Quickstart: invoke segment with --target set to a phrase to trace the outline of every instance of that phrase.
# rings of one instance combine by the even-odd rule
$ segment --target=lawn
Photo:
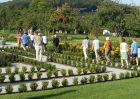
[[[0,99],[140,99],[140,93],[139,95],[140,90],[140,86],[139,88],[140,82],[140,78],[137,78],[133,79],[125,80],[110,82],[104,83],[92,84],[83,86],[79,86],[73,87],[63,88],[52,90],[40,91],[36,92],[32,92],[17,94],[8,95],[4,95],[0,96]]]

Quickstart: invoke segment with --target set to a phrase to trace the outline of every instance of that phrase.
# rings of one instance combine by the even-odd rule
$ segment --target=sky
[[[140,5],[140,0],[118,0],[121,1],[122,3],[135,5]],[[10,1],[12,0],[0,0],[0,3]],[[114,1],[115,1],[116,0],[114,0]]]

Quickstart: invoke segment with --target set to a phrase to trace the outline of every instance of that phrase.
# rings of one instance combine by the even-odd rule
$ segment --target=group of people
[[[138,41],[137,43],[136,38],[133,38],[132,41],[133,41],[131,45],[131,51],[129,52],[128,48],[128,44],[126,43],[124,38],[122,38],[120,45],[120,51],[121,61],[121,65],[124,66],[124,60],[126,64],[128,67],[130,63],[131,62],[129,61],[135,60],[137,66],[138,64],[139,66],[138,55]],[[103,45],[104,50],[104,54],[107,61],[110,61],[111,57],[111,53],[112,47],[111,41],[109,37],[106,37],[106,41],[104,43],[104,47]],[[100,42],[98,38],[97,37],[93,40],[92,45],[92,47],[95,53],[96,60],[98,63],[100,59],[99,52],[100,46]],[[82,43],[83,51],[85,59],[86,61],[88,58],[88,52],[89,44],[88,37],[85,37],[85,38]],[[130,60],[129,59],[129,54],[130,56]]]
[[[24,34],[21,33],[17,33],[17,42],[19,47],[22,47],[26,52],[26,48],[34,48],[36,52],[36,60],[41,61],[42,59],[42,53],[45,52],[45,48],[48,43],[48,37],[46,35],[42,36],[41,32],[34,32],[34,34],[22,33]],[[56,34],[55,36],[54,34],[53,42],[54,48],[57,53],[58,51],[59,43],[59,39]]]

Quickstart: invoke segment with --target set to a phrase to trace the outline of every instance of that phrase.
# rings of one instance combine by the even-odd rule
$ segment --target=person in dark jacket
[[[60,51],[59,50],[59,39],[56,34],[55,36],[54,34],[53,43],[55,51],[56,52]]]

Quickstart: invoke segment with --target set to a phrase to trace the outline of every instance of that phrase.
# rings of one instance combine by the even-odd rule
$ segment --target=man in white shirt
[[[89,42],[88,41],[88,37],[85,37],[85,38],[82,43],[83,51],[85,59],[86,61],[88,57],[87,53],[88,55],[88,48]]]
[[[44,49],[43,47],[45,53],[45,48],[48,42],[48,39],[46,35],[45,35],[43,36],[42,37],[43,41],[43,45]]]
[[[99,62],[99,53],[98,55],[99,49],[99,41],[97,37],[93,40],[93,47],[95,54],[96,57],[96,61]]]

